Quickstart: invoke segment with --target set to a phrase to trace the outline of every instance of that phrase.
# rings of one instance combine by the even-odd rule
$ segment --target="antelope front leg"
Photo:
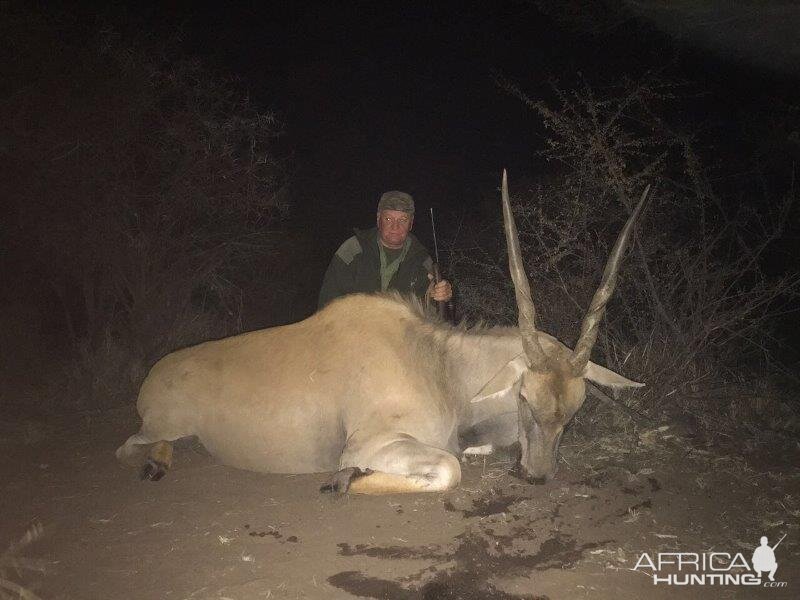
[[[455,487],[460,483],[461,471],[458,459],[448,452],[422,443],[410,436],[397,434],[392,441],[384,443],[376,439],[368,439],[348,445],[343,453],[339,471],[335,473],[329,483],[320,489],[324,492],[377,494],[444,491]]]

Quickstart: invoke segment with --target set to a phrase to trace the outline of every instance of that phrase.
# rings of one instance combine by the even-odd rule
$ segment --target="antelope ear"
[[[615,388],[635,388],[642,387],[646,384],[633,381],[617,373],[590,361],[584,371],[583,376],[594,383],[605,386]]]
[[[519,355],[507,363],[495,376],[491,378],[475,396],[470,400],[473,404],[484,400],[494,395],[506,392],[518,382],[523,372],[529,369],[524,353]]]

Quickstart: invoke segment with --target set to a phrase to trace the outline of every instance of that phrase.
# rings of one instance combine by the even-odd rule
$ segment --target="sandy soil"
[[[42,523],[45,535],[16,554],[45,561],[45,572],[16,572],[0,564],[4,578],[24,585],[44,599],[231,599],[294,598],[479,599],[797,598],[800,588],[800,482],[797,455],[776,460],[730,456],[696,448],[664,431],[642,436],[626,447],[617,440],[568,438],[563,446],[564,463],[556,481],[540,486],[527,485],[507,474],[508,465],[490,457],[465,464],[462,487],[446,494],[369,497],[318,494],[327,476],[260,475],[218,465],[197,446],[178,450],[174,469],[160,482],[143,482],[116,462],[112,452],[138,425],[132,410],[85,415],[78,420],[51,422],[36,420],[0,424],[0,548],[18,539],[33,522]],[[749,560],[762,534],[773,543],[784,533],[789,534],[776,551],[779,568],[775,578],[787,587],[771,589],[750,586],[680,587],[654,583],[647,570],[631,570],[643,552],[740,552]]]

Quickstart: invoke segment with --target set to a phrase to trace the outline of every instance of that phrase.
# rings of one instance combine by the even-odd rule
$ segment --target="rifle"
[[[439,259],[438,246],[435,228],[435,223],[433,209],[431,206],[430,211],[435,257],[435,261],[432,266],[432,269],[435,283],[438,283],[442,280],[441,273],[439,266]],[[437,301],[439,314],[442,319],[449,321],[452,313],[452,301]]]

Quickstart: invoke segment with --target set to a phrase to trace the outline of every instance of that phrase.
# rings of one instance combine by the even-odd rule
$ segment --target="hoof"
[[[353,481],[362,477],[369,475],[373,472],[371,469],[361,469],[357,467],[349,467],[336,472],[328,483],[320,487],[320,493],[346,493]]]
[[[143,480],[159,481],[167,472],[167,468],[165,464],[150,459],[143,466],[140,473],[140,479]]]

